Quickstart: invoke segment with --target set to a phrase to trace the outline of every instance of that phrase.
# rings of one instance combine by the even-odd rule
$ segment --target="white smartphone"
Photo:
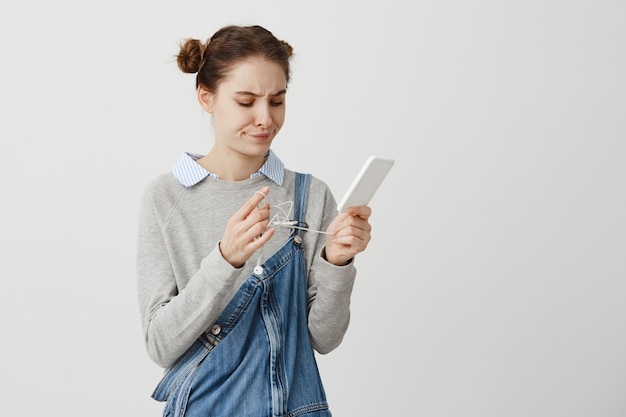
[[[349,207],[367,205],[392,167],[395,161],[394,159],[372,155],[367,160],[357,175],[344,196],[338,205],[338,212],[345,212]]]

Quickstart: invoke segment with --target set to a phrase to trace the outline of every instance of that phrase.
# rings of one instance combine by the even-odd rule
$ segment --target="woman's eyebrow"
[[[238,91],[234,94],[241,95],[251,96],[258,97],[261,95],[252,92],[246,91]],[[271,97],[275,97],[280,96],[286,94],[287,91],[286,88],[275,93],[268,95]]]

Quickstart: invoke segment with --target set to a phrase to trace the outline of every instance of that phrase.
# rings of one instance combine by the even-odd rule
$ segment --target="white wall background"
[[[196,104],[192,76],[179,73],[171,58],[184,37],[206,38],[224,24],[262,24],[293,45],[296,52],[288,101],[288,118],[274,148],[291,168],[311,172],[328,183],[339,199],[367,156],[376,153],[397,158],[396,165],[372,202],[375,240],[358,261],[360,272],[354,294],[352,325],[341,347],[319,360],[334,416],[626,416],[626,164],[626,2],[605,0],[457,1],[179,1],[33,1],[1,3],[0,10],[0,111],[0,226],[1,414],[8,416],[160,416],[161,405],[148,398],[162,371],[149,361],[143,346],[135,294],[135,234],[139,193],[150,179],[170,169],[182,151],[206,152],[210,147],[208,119]]]

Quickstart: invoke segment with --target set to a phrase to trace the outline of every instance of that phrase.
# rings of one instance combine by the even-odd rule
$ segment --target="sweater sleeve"
[[[350,321],[350,299],[356,275],[354,260],[345,266],[335,266],[324,259],[322,255],[326,238],[325,234],[315,234],[314,253],[308,277],[308,305],[309,311],[308,324],[312,345],[317,352],[325,354],[335,349],[342,341]],[[336,203],[332,194],[326,185],[321,183],[322,190],[312,189],[309,201],[309,208],[318,207],[323,211],[319,220],[311,219],[310,227],[325,231],[337,214]]]
[[[163,236],[163,229],[166,225],[167,216],[162,218],[156,208],[155,202],[159,195],[154,189],[147,189],[140,203],[137,256],[137,281],[140,312],[148,354],[154,362],[165,368],[169,368],[217,318],[220,313],[215,301],[224,297],[230,291],[242,270],[234,268],[222,257],[218,246],[207,248],[208,254],[202,261],[199,269],[191,278],[184,289],[177,288],[176,279],[170,260],[170,255]]]

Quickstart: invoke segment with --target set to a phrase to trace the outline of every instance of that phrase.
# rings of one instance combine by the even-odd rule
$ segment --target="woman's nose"
[[[261,107],[260,105],[256,114],[256,118],[255,122],[257,126],[261,126],[266,127],[271,125],[272,121],[271,115],[268,106],[262,105]]]

